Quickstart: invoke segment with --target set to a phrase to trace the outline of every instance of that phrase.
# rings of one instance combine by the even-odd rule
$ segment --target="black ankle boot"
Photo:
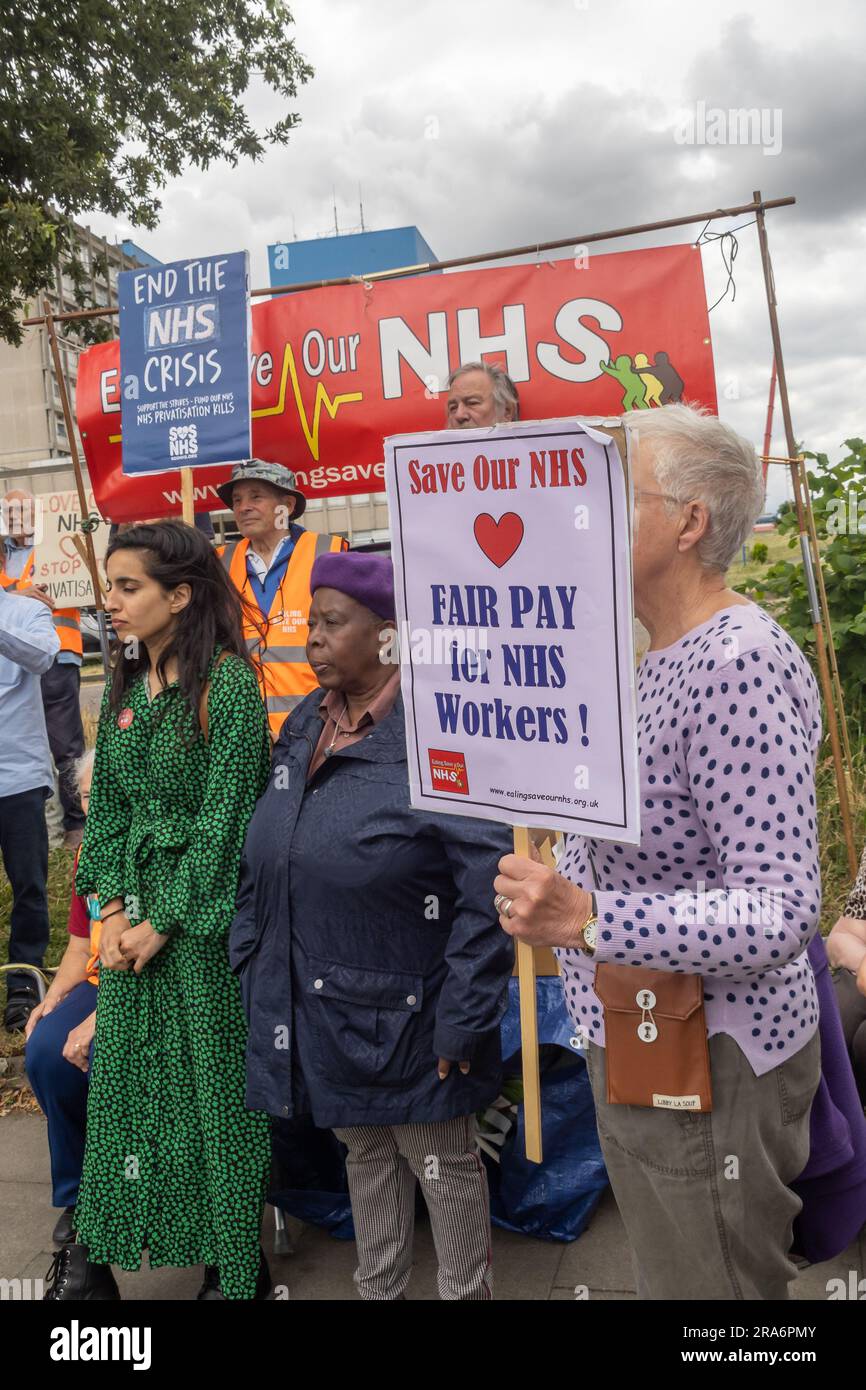
[[[221,1289],[218,1266],[205,1266],[203,1282],[197,1296],[197,1301],[210,1301],[225,1300],[225,1296]],[[273,1291],[268,1264],[263,1250],[260,1254],[260,1264],[254,1299],[261,1301],[269,1299]]]
[[[61,1247],[68,1244],[74,1243],[75,1238],[74,1221],[74,1205],[65,1208],[55,1226],[52,1236],[52,1240],[55,1247]]]
[[[46,1278],[50,1285],[44,1296],[44,1301],[104,1301],[120,1299],[119,1289],[110,1266],[90,1262],[86,1245],[67,1244],[57,1251]]]
[[[223,1300],[224,1296],[220,1288],[218,1267],[205,1265],[204,1279],[197,1296],[197,1301],[204,1301]]]

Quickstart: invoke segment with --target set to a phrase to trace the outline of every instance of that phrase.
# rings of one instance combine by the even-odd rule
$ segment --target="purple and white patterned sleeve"
[[[778,654],[754,650],[703,679],[683,741],[687,781],[694,810],[719,866],[720,882],[690,884],[676,893],[598,892],[599,930],[595,960],[645,965],[664,970],[739,979],[780,967],[802,955],[818,926],[821,901],[813,766],[814,759],[805,692]],[[645,826],[642,844],[662,852],[677,833],[657,817]]]

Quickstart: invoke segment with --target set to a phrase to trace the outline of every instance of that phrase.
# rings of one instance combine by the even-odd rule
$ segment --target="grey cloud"
[[[758,43],[751,20],[742,16],[725,26],[719,44],[699,56],[685,76],[685,99],[722,109],[763,107],[782,111],[782,154],[768,157],[752,147],[731,147],[721,154],[726,167],[746,165],[765,196],[775,196],[784,190],[798,196],[797,222],[836,223],[840,217],[861,215],[864,203],[863,171],[866,166],[866,90],[862,58],[862,43],[843,33],[824,32],[795,47],[787,46],[784,35],[772,45]]]

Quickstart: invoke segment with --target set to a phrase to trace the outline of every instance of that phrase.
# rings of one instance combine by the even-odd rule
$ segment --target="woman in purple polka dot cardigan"
[[[810,1150],[810,1110],[821,1072],[815,980],[806,952],[818,926],[821,899],[813,772],[822,728],[816,682],[802,653],[766,612],[726,587],[725,574],[763,506],[762,478],[753,447],[721,422],[684,405],[627,413],[623,421],[640,436],[634,464],[635,509],[634,578],[636,612],[650,633],[650,646],[637,672],[642,831],[639,847],[569,836],[558,873],[512,855],[503,859],[494,889],[512,900],[503,929],[525,940],[558,948],[568,1009],[588,1040],[588,1062],[605,1162],[634,1253],[641,1298],[784,1299],[797,1269],[789,1257],[793,1223],[802,1203],[789,1186],[805,1168]],[[592,985],[599,962],[702,975],[713,1094],[713,1110],[701,1114],[607,1103],[603,1009]],[[594,908],[599,916],[594,941],[582,935]]]

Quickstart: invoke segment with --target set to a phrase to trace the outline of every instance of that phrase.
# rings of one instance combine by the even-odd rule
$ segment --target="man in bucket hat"
[[[305,656],[312,565],[318,556],[347,549],[347,542],[341,537],[307,531],[297,523],[306,506],[306,497],[297,489],[294,472],[280,464],[253,459],[235,465],[230,480],[216,489],[224,504],[232,510],[242,539],[227,545],[219,552],[231,579],[244,601],[244,628],[247,644],[258,669],[262,694],[266,704],[272,736],[276,738],[288,712],[319,684]]]

